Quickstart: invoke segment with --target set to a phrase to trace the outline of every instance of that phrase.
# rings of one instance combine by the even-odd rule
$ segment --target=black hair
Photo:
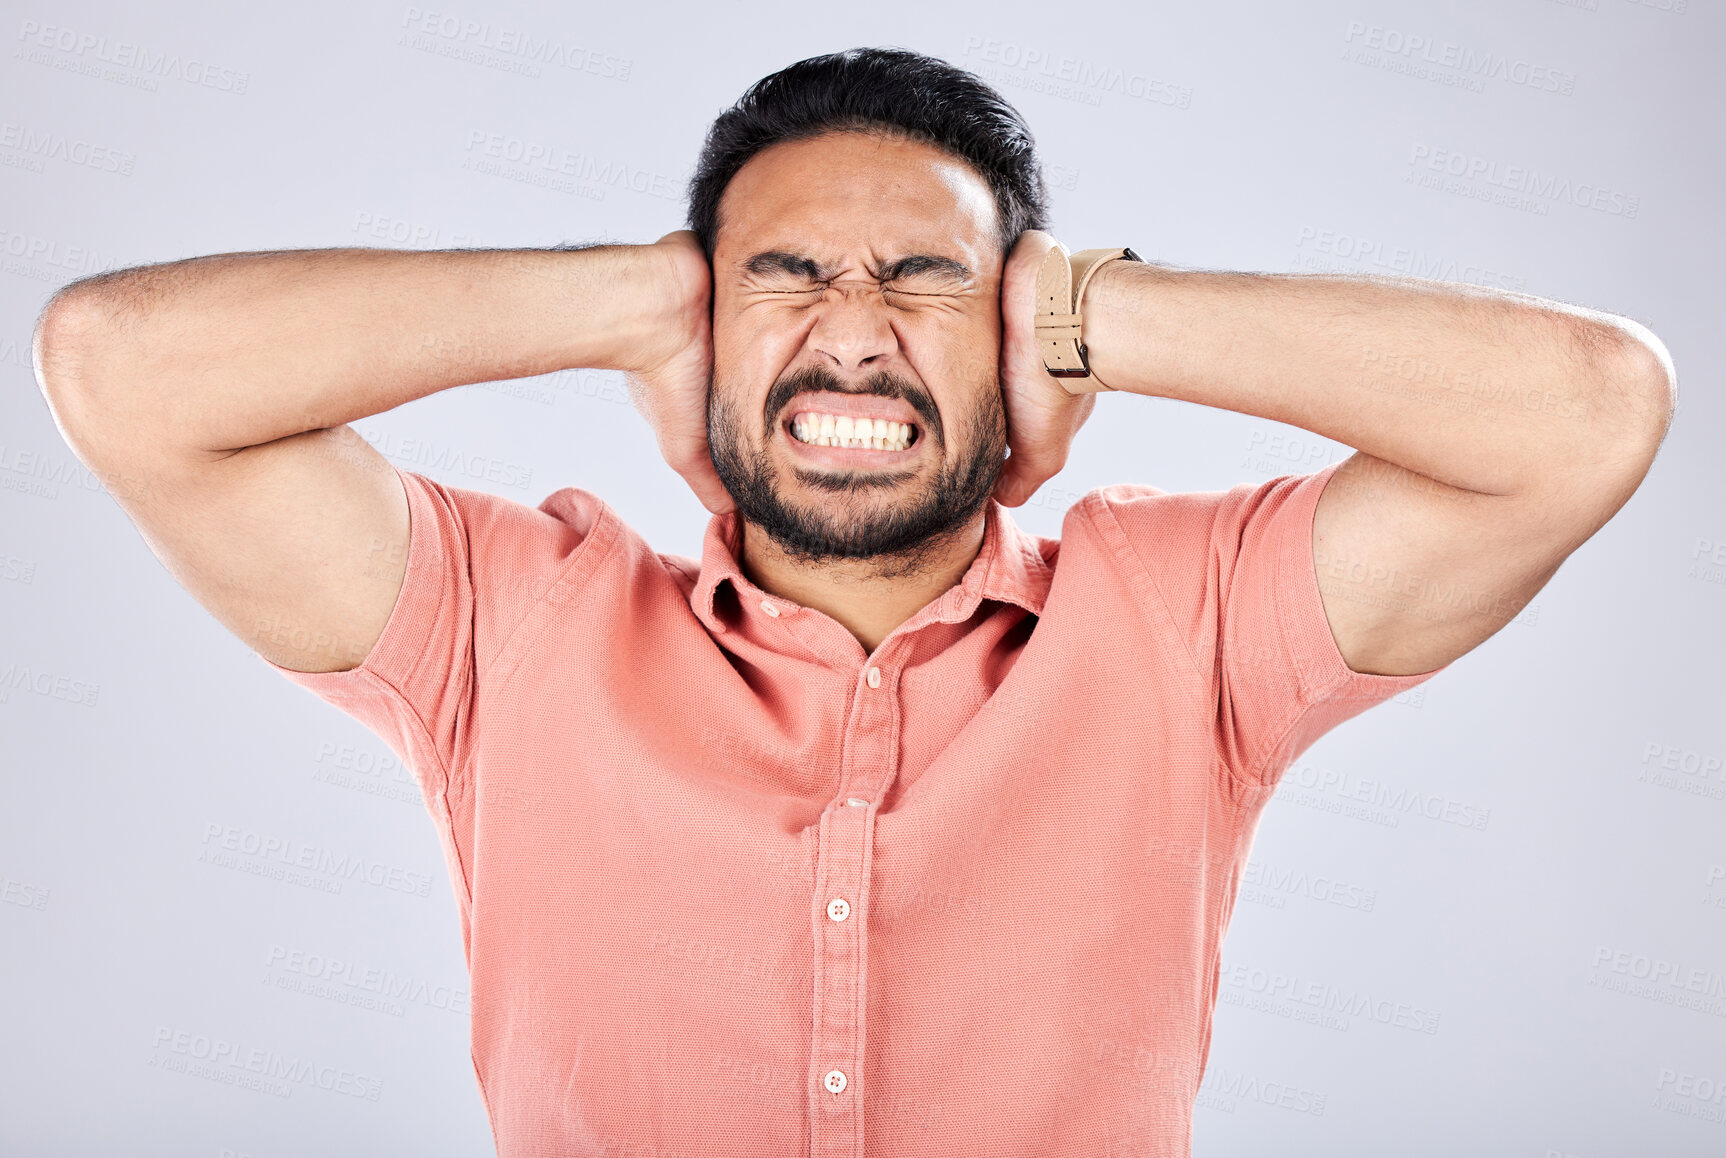
[[[803,60],[757,81],[711,125],[689,185],[689,227],[697,233],[711,262],[716,241],[719,202],[727,185],[748,160],[770,145],[842,131],[869,131],[908,136],[935,146],[970,163],[991,187],[998,210],[998,234],[1003,254],[1008,253],[1021,230],[1047,228],[1049,214],[1046,193],[1030,129],[1017,110],[977,76],[937,58],[899,48],[856,48]]]

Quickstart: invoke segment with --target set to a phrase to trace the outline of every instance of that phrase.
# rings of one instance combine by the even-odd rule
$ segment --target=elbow
[[[1677,388],[1672,359],[1664,344],[1647,327],[1627,318],[1590,311],[1571,311],[1548,330],[1556,356],[1553,369],[1568,385],[1562,398],[1557,390],[1536,395],[1558,420],[1537,432],[1535,445],[1542,449],[1526,459],[1529,472],[1517,493],[1526,498],[1544,526],[1579,529],[1578,543],[1608,522],[1642,485],[1667,434],[1676,411]]]
[[[32,364],[37,383],[63,439],[89,465],[105,439],[99,434],[105,425],[102,382],[104,378],[105,320],[100,304],[75,285],[63,288],[49,299],[38,318],[32,338]]]
[[[1619,418],[1623,437],[1650,462],[1671,427],[1677,405],[1677,378],[1671,355],[1661,340],[1646,327],[1630,319],[1615,317],[1604,338],[1596,342],[1596,365],[1604,399],[1609,400]]]
[[[39,315],[32,337],[32,366],[39,388],[58,417],[77,387],[87,380],[89,362],[87,354],[93,323],[91,306],[85,298],[72,287],[64,287],[51,296]]]
[[[90,352],[100,327],[95,304],[75,286],[64,286],[41,309],[29,352],[36,375],[36,384],[51,404],[62,404],[81,388],[89,385],[93,360]]]
[[[1641,485],[1652,466],[1672,422],[1676,407],[1676,377],[1670,355],[1661,340],[1645,327],[1628,319],[1613,317],[1601,324],[1591,324],[1581,339],[1593,388],[1586,421],[1588,433],[1577,447],[1595,484],[1587,488],[1589,527],[1596,528],[1611,518]],[[1567,471],[1566,491],[1575,495],[1576,472]]]

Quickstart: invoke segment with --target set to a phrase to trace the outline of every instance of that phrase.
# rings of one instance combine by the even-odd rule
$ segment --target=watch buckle
[[[1091,373],[1088,364],[1087,351],[1085,345],[1079,344],[1078,349],[1079,360],[1082,365],[1077,369],[1051,369],[1045,365],[1045,371],[1052,376],[1059,378],[1078,378],[1089,377]]]

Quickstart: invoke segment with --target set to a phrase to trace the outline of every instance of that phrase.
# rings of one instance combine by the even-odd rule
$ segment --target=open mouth
[[[907,450],[917,439],[917,427],[910,423],[886,419],[828,413],[816,410],[804,410],[793,414],[786,425],[792,436],[802,443],[818,446],[891,452]]]

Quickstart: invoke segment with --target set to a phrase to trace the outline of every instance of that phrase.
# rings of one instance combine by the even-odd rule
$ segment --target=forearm
[[[1296,425],[1460,489],[1510,496],[1553,486],[1559,477],[1627,457],[1626,450],[1658,443],[1669,417],[1670,363],[1657,340],[1632,322],[1522,295],[1410,279],[1185,272],[1123,261],[1101,268],[1085,296],[1084,323],[1089,361],[1100,380],[1119,390],[1182,399]]]
[[[593,249],[419,252],[349,249],[223,254],[102,275],[68,287],[46,309],[37,337],[38,374],[62,424],[89,446],[214,454],[359,419],[456,385],[546,373],[566,367],[612,368],[628,347],[647,337],[640,320],[652,270],[637,245]]]

